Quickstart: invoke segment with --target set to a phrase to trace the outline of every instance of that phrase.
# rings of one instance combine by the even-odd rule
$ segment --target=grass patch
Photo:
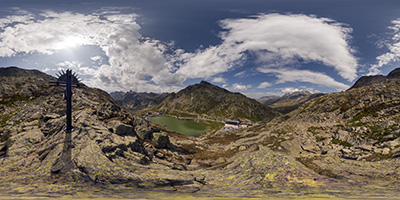
[[[203,122],[207,125],[206,132],[210,134],[211,135],[212,135],[217,131],[221,129],[221,128],[225,126],[225,124],[221,122],[215,121],[205,121],[207,122]]]
[[[327,137],[323,137],[317,136],[316,138],[316,142],[320,142],[326,139],[327,139]]]
[[[10,118],[11,119],[12,116],[10,115],[1,115],[0,118],[0,127],[3,127],[8,125],[7,122]]]
[[[389,105],[385,104],[380,104],[378,105],[377,105],[369,107],[366,108],[355,116],[354,116],[352,120],[349,121],[352,123],[358,121],[367,116],[377,117],[379,116],[377,112],[381,111],[381,110],[393,107],[398,106],[398,104]]]
[[[286,115],[285,115],[282,117],[281,118],[282,123],[284,121],[286,121],[291,118],[290,116]]]
[[[362,122],[358,121],[360,122],[347,123],[347,126],[360,127],[365,126],[368,124],[364,122]]]
[[[0,101],[0,104],[8,106],[12,106],[16,103],[14,102],[23,101],[28,101],[29,99],[28,97],[24,97],[19,95],[11,95],[13,96],[6,97],[4,100]]]
[[[182,112],[177,115],[181,117],[186,117],[195,118],[198,116],[196,115],[191,114],[187,113],[184,113]]]
[[[336,139],[332,139],[331,142],[334,144],[342,145],[343,146],[350,147],[355,146],[353,144],[349,143],[346,141],[344,141]]]
[[[308,128],[307,131],[313,134],[313,135],[317,135],[319,133],[316,132],[317,128],[313,126],[312,126]]]
[[[5,142],[10,138],[10,134],[9,133],[3,134],[3,131],[0,131],[0,142],[3,142],[1,143]]]

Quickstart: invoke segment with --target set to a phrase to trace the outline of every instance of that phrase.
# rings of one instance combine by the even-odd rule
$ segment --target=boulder
[[[136,134],[134,130],[134,127],[130,125],[123,123],[120,121],[114,120],[107,123],[110,128],[110,132],[111,131],[116,134],[120,136],[136,136]]]
[[[153,141],[155,144],[156,148],[166,148],[171,144],[170,141],[170,140],[167,134],[162,132],[158,132],[160,133],[153,133]]]
[[[125,124],[121,123],[115,128],[115,134],[122,136],[132,136],[136,135],[132,126],[130,125]]]
[[[388,154],[390,153],[390,148],[386,148],[388,147],[382,149],[382,154],[385,154],[383,155]]]
[[[289,152],[289,154],[295,157],[299,155],[302,150],[301,141],[297,138],[292,139],[294,140],[288,140],[281,143],[281,145],[285,150]]]

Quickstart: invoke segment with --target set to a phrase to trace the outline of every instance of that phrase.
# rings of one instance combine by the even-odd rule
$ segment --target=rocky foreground
[[[308,102],[289,114],[252,128],[194,138],[180,135],[156,126],[120,106],[106,92],[84,86],[73,90],[73,121],[74,131],[69,135],[64,132],[65,122],[63,88],[49,86],[50,77],[24,72],[15,76],[0,70],[0,194],[12,196],[65,196],[96,197],[100,196],[117,197],[132,197],[164,192],[170,195],[190,194],[196,196],[291,197],[312,195],[348,197],[353,195],[368,197],[397,197],[400,186],[400,125],[400,79],[396,78],[339,93],[325,95]]]

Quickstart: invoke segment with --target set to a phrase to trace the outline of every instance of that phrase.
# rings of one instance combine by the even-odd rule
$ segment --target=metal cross
[[[59,157],[51,168],[51,172],[55,174],[61,173],[65,173],[73,169],[74,165],[71,159],[72,140],[71,132],[72,134],[72,87],[80,87],[79,79],[78,79],[76,74],[71,72],[73,71],[67,69],[65,73],[62,69],[62,73],[57,74],[58,77],[56,82],[50,82],[51,86],[61,86],[67,88],[64,93],[66,102],[67,100],[66,113],[66,133],[65,137],[64,144],[61,156]]]
[[[66,109],[66,132],[71,134],[72,130],[72,87],[80,87],[79,78],[78,79],[76,72],[72,73],[72,70],[68,69],[65,73],[63,70],[57,74],[57,78],[58,77],[56,82],[48,82],[52,84],[51,86],[61,86],[66,88],[65,93],[65,99],[67,104]]]

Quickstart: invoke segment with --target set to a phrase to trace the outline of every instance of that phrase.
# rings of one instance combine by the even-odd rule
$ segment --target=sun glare
[[[73,48],[82,45],[86,44],[85,43],[85,39],[81,37],[77,36],[71,36],[67,37],[63,40],[55,44],[54,48],[58,50],[62,49]]]

